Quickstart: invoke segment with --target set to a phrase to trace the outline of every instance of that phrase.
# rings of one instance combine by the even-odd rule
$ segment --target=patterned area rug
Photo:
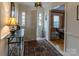
[[[24,44],[24,56],[62,56],[50,43],[46,40],[42,40],[34,41],[36,40],[32,41],[27,41],[29,42],[25,41]]]

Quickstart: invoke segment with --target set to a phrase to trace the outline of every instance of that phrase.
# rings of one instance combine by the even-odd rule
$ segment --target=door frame
[[[52,13],[53,14],[57,15],[56,14],[58,15],[59,13],[59,17],[61,17],[60,13],[61,14],[63,15],[63,19],[64,17],[64,10],[50,10],[50,39],[51,39],[51,35],[52,29],[53,27],[53,31],[55,31],[53,26],[52,28],[52,23],[51,22],[53,22],[53,21],[52,15],[53,17]],[[61,24],[59,24],[59,29],[61,26]],[[62,18],[60,18],[60,19],[61,19]]]
[[[62,4],[64,5],[64,54],[66,52],[67,44],[67,4],[66,3]],[[50,11],[49,9],[49,40],[48,40],[53,46],[53,44],[49,41],[50,39],[50,31],[51,27],[50,26],[51,25],[50,22],[51,24],[50,18],[51,14],[50,16]]]

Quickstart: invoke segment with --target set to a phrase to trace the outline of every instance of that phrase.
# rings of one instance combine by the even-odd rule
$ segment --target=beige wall
[[[7,29],[3,31],[3,30],[7,23],[7,21],[10,15],[10,3],[7,3],[3,2],[5,3],[0,3],[1,4],[0,7],[0,31],[2,31],[0,34],[1,35],[2,35],[6,34],[10,31],[8,30]]]
[[[1,21],[1,28],[6,25],[7,21],[8,17],[9,19],[10,7],[10,3],[4,3],[6,2],[2,3],[1,4],[1,19],[0,17]]]
[[[8,21],[10,10],[10,3],[7,3],[3,2],[5,3],[0,3],[0,55],[8,55],[6,54],[7,50],[6,52],[7,48],[7,40],[5,39],[1,39],[2,36],[6,35],[9,31],[10,30],[6,28],[9,28],[5,26],[6,24],[7,19]]]
[[[25,40],[36,40],[36,20],[37,16],[36,18],[37,15],[35,10],[27,10],[29,11],[25,14],[27,14],[26,25],[25,32],[26,30],[25,35]]]
[[[1,2],[0,4],[0,19],[1,17]],[[0,33],[1,31],[1,18],[0,20]]]
[[[0,40],[0,56],[6,56],[7,54],[7,40],[3,39],[4,40]]]
[[[36,12],[35,10],[32,10],[33,7],[27,5],[19,4],[18,7],[19,5],[18,9],[19,7],[18,12],[18,17],[20,25],[21,25],[21,19],[22,21],[21,17],[21,13],[24,12],[26,13],[25,22],[25,29],[24,27],[25,30],[25,34],[24,32],[25,36],[24,34],[25,39],[24,37],[25,42],[27,40],[35,40],[36,38],[36,15],[37,17]]]
[[[77,5],[79,5],[79,1],[78,3],[76,2],[72,3],[67,3],[66,6],[66,12],[67,22],[66,26],[67,24],[67,34],[66,47],[66,52],[70,55],[79,55],[79,28],[78,24],[79,26],[79,21],[77,21]]]

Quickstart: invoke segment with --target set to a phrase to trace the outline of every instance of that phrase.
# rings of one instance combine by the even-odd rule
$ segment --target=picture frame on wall
[[[79,5],[77,5],[77,20],[79,20]]]

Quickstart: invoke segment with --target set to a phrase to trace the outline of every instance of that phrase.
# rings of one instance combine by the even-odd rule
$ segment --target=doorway
[[[64,19],[65,14],[64,5],[59,6],[58,8],[54,9],[53,8],[50,12],[50,40],[53,45],[59,50],[62,52],[64,52],[64,30],[65,18]]]

